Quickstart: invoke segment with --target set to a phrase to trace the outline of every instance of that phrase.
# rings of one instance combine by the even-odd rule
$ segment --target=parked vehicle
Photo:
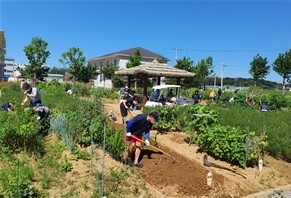
[[[145,106],[151,106],[149,107],[160,106],[165,106],[184,105],[193,104],[194,102],[195,101],[191,98],[180,97],[181,86],[179,85],[158,85],[153,87],[149,99],[145,104]]]

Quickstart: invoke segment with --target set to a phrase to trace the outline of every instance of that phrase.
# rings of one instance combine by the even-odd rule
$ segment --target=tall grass
[[[226,125],[238,127],[245,130],[254,131],[260,134],[264,132],[267,134],[268,138],[269,146],[266,148],[269,154],[283,159],[287,161],[291,162],[291,138],[290,111],[279,111],[261,112],[257,110],[245,107],[238,107],[224,108],[214,107],[219,113],[219,121],[222,125]]]

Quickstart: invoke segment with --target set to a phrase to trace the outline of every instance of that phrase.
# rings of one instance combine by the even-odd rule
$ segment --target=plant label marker
[[[207,184],[209,187],[212,183],[212,173],[210,172],[208,172],[206,179],[207,177]]]
[[[263,160],[261,159],[259,159],[258,163],[259,171],[261,172],[263,168]]]

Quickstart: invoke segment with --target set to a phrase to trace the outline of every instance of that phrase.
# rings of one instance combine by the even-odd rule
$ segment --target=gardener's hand
[[[151,145],[150,144],[149,140],[145,140],[146,147],[147,146]]]
[[[130,137],[131,136],[131,132],[127,132],[126,135],[126,136]]]

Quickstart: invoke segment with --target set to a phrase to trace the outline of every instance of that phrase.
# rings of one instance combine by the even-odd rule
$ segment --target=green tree
[[[96,75],[96,67],[90,66],[91,65],[86,65],[86,59],[82,52],[79,48],[73,47],[66,52],[62,53],[61,57],[59,60],[59,62],[63,64],[65,68],[68,68],[69,73],[72,74],[73,78],[73,83],[77,82],[75,81],[85,82],[89,82],[90,79],[92,79],[92,77]]]
[[[42,39],[38,37],[34,37],[36,38],[32,38],[31,44],[27,46],[24,47],[24,51],[27,58],[29,62],[25,69],[21,69],[20,71],[22,75],[26,76],[28,78],[32,79],[33,83],[37,80],[43,81],[44,79],[47,75],[49,71],[49,67],[45,65],[46,61],[50,54],[50,51],[47,51],[47,49],[48,43]]]
[[[274,71],[278,74],[283,78],[282,82],[283,86],[283,92],[285,89],[286,80],[289,81],[291,76],[291,48],[290,50],[284,53],[280,53],[278,57],[274,62],[272,66]]]
[[[108,65],[98,68],[98,69],[104,76],[106,78],[111,80],[113,84],[113,86],[123,86],[125,79],[124,77],[119,76],[115,74],[116,73],[114,72],[119,70],[119,67],[117,66],[112,65],[114,64],[108,64]]]
[[[126,68],[129,68],[137,66],[141,64],[141,60],[142,60],[141,54],[139,50],[137,50],[133,55],[129,57],[129,60],[126,64]]]
[[[194,68],[193,64],[194,62],[188,57],[189,58],[184,57],[181,59],[176,60],[176,65],[175,63],[174,68],[180,69],[183,70],[190,72],[193,72]]]
[[[4,79],[3,78],[4,72],[4,63],[6,52],[6,42],[4,34],[4,31],[0,30],[0,80]]]
[[[205,59],[200,60],[194,70],[196,74],[195,78],[195,82],[197,82],[198,86],[203,86],[204,90],[206,89],[206,85],[207,79],[211,74],[212,76],[214,72],[213,69],[213,61],[212,57],[209,57]]]
[[[129,61],[126,64],[126,68],[129,68],[137,66],[141,64],[141,60],[142,60],[141,54],[139,50],[137,50],[133,55],[129,57]],[[142,79],[139,79],[135,78],[134,81],[134,87],[137,88],[137,84],[142,84],[142,82],[143,84]]]
[[[250,68],[249,72],[250,74],[253,78],[255,82],[255,87],[256,85],[258,80],[261,79],[265,79],[267,75],[268,75],[270,70],[270,66],[266,65],[268,64],[267,58],[264,58],[257,54],[250,63],[251,68]]]
[[[88,65],[86,66],[81,68],[80,74],[78,78],[81,82],[87,83],[92,79],[96,79],[96,75],[98,74],[97,70],[97,66]]]
[[[194,68],[195,68],[193,64],[194,62],[188,57],[189,58],[184,57],[181,59],[176,60],[176,64],[173,66],[174,68],[184,70],[190,72],[194,72]],[[193,85],[194,81],[193,82],[193,78],[186,78],[182,80],[181,81],[181,85],[185,87],[189,87]],[[166,80],[171,84],[175,84],[174,79],[170,79],[172,80]]]

